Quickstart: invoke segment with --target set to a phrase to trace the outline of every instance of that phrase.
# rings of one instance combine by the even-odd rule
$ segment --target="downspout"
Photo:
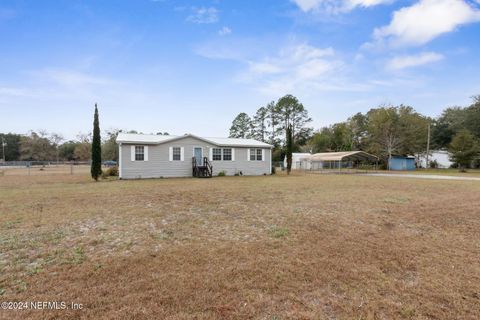
[[[272,168],[273,164],[272,155],[272,148],[270,148],[270,175],[272,175]]]
[[[122,143],[119,143],[119,157],[118,161],[119,169],[119,179],[122,179],[123,177],[123,172],[122,155]]]

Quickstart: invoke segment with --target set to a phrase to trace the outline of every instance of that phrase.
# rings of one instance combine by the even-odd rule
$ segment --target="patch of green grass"
[[[86,258],[84,250],[82,247],[78,246],[79,247],[75,247],[73,251],[73,256],[70,262],[73,264],[80,264],[84,262]]]
[[[282,238],[286,237],[290,234],[288,228],[280,227],[276,227],[276,226],[270,229],[270,235],[275,238]]]
[[[30,275],[32,275],[40,273],[44,270],[43,269],[41,265],[37,265],[27,270],[27,274]]]
[[[15,229],[18,224],[22,222],[22,218],[18,218],[16,219],[11,221],[7,221],[4,225],[4,228],[7,229]]]
[[[172,240],[174,236],[174,234],[173,230],[163,230],[158,233],[150,233],[150,235],[153,239],[158,240]]]
[[[389,197],[382,200],[386,203],[393,204],[406,204],[410,202],[410,199],[403,197],[398,197],[392,198],[394,197]]]
[[[27,285],[25,281],[21,279],[15,279],[13,283],[13,287],[14,287],[17,293],[19,293],[23,292],[27,290]]]
[[[412,307],[407,306],[403,308],[402,309],[400,312],[402,316],[402,317],[406,318],[410,318],[409,319],[414,317],[416,313],[415,309]]]

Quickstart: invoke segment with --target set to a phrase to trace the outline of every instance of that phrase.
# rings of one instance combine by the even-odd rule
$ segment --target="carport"
[[[307,160],[310,162],[312,171],[332,170],[342,172],[343,170],[348,171],[354,170],[356,171],[360,170],[377,169],[378,165],[378,157],[363,151],[349,151],[345,152],[337,152],[317,153],[310,156]]]

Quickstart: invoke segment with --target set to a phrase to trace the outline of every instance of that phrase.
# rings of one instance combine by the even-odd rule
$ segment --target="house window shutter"
[[[144,148],[144,161],[148,161],[149,159],[149,148],[150,147],[146,146]]]
[[[213,161],[213,147],[210,147],[209,150],[209,161]]]
[[[247,151],[247,161],[250,161],[250,148],[248,148]]]
[[[232,161],[235,161],[235,149],[233,148],[232,147],[231,152]]]
[[[131,161],[135,161],[135,147],[133,144],[131,147]]]
[[[262,149],[262,161],[265,161],[265,149]]]
[[[184,147],[181,147],[181,151],[180,160],[183,161],[184,161]]]
[[[173,161],[173,147],[169,147],[169,161]]]

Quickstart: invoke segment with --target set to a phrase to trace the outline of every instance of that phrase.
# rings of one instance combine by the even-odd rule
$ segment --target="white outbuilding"
[[[308,153],[292,153],[292,169],[295,170],[310,170],[310,163],[309,159],[312,154]],[[287,167],[287,158],[285,155],[284,162],[284,167]]]

